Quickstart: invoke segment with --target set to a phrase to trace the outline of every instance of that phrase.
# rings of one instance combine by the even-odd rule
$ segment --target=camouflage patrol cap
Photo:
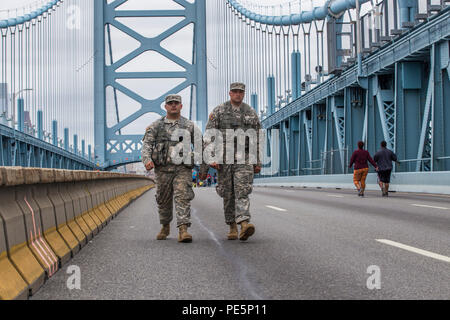
[[[166,104],[171,103],[169,102],[175,101],[181,103],[182,103],[182,99],[180,95],[168,95],[165,99]]]
[[[233,90],[240,90],[245,91],[246,87],[245,84],[237,82],[236,83],[232,83],[230,87],[230,91]]]

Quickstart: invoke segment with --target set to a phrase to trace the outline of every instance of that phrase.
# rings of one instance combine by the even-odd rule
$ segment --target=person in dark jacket
[[[392,161],[397,161],[397,157],[393,151],[387,149],[387,145],[386,141],[381,141],[381,148],[374,156],[374,161],[376,162],[379,169],[378,172],[378,178],[383,197],[387,197],[389,188],[391,173],[393,167],[392,165]]]
[[[368,151],[364,149],[364,142],[359,140],[358,145],[358,149],[354,151],[350,160],[349,169],[354,165],[354,178],[353,176],[354,183],[358,191],[358,196],[364,197],[364,191],[366,186],[365,182],[369,169],[368,162],[370,162],[377,172],[378,170],[377,165],[370,155]]]

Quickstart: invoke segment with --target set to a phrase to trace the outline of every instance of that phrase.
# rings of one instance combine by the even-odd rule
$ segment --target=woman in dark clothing
[[[378,170],[377,165],[370,155],[368,151],[364,149],[364,142],[360,141],[358,143],[358,149],[354,151],[350,160],[349,169],[354,165],[354,175],[353,180],[356,187],[358,191],[358,195],[362,197],[364,196],[364,191],[366,186],[365,182],[369,169],[368,162],[370,162],[377,172]]]

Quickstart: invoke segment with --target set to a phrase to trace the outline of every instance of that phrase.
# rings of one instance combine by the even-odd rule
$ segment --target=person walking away
[[[374,160],[378,167],[378,178],[383,197],[388,197],[390,180],[392,169],[393,168],[392,161],[397,161],[397,157],[395,153],[387,148],[387,142],[382,140],[381,144],[381,148],[374,156]]]
[[[353,180],[356,187],[358,191],[358,196],[364,197],[364,193],[366,185],[365,181],[369,170],[368,161],[374,167],[377,172],[378,168],[375,162],[372,158],[367,150],[364,150],[364,142],[359,140],[358,145],[358,149],[354,151],[350,160],[349,169],[354,165],[354,173]]]
[[[192,170],[194,167],[194,163],[184,163],[178,164],[173,160],[177,155],[174,151],[178,145],[183,140],[176,136],[179,140],[173,141],[174,135],[178,134],[179,130],[187,130],[191,138],[191,145],[194,141],[194,131],[199,130],[193,122],[181,116],[182,102],[181,96],[177,95],[168,95],[165,100],[165,108],[167,112],[166,116],[154,122],[147,128],[143,139],[142,156],[142,160],[145,166],[148,171],[155,169],[157,190],[156,191],[156,201],[158,205],[159,216],[162,227],[161,231],[157,234],[157,240],[166,240],[170,233],[170,224],[173,219],[173,202],[175,202],[175,209],[177,221],[177,226],[179,230],[178,242],[192,242],[192,236],[186,231],[191,225],[191,216],[190,203],[195,196],[192,187]]]

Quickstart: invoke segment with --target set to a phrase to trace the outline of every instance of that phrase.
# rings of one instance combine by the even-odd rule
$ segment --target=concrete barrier
[[[49,278],[71,258],[121,210],[134,199],[153,187],[155,182],[145,177],[110,173],[12,167],[0,167],[0,300],[11,299],[25,299],[36,292],[43,284]]]
[[[69,227],[67,223],[68,221],[66,215],[65,209],[64,202],[59,192],[58,187],[59,183],[56,182],[55,173],[54,169],[40,169],[42,188],[45,192],[53,208],[56,224],[56,229],[63,239],[70,250],[73,257],[81,248],[80,243],[75,235]]]
[[[51,187],[50,192],[52,203],[53,193],[58,200],[60,199],[62,207],[60,210],[64,212],[66,220],[66,224],[77,240],[80,250],[87,242],[87,235],[83,231],[79,224],[76,222],[73,209],[73,203],[70,197],[67,193],[66,182],[66,177],[65,172],[61,170],[57,170],[49,169],[54,171],[55,177],[55,185]],[[73,180],[73,176],[72,174],[68,176]],[[72,171],[66,171],[70,173]],[[45,169],[42,170],[45,172]]]
[[[3,205],[4,197],[3,192],[0,192],[0,203],[3,203],[0,207],[0,281],[1,284],[0,289],[0,299],[23,299],[27,297],[28,285],[12,263],[8,256],[8,247],[6,237],[6,231],[4,227],[6,224],[2,217],[4,215],[1,213],[6,211]],[[5,180],[3,177],[3,172],[0,170],[0,188],[4,189]]]
[[[91,229],[85,219],[81,215],[81,210],[80,203],[73,194],[74,176],[73,171],[61,170],[64,174],[64,179],[65,183],[60,185],[60,193],[63,198],[65,202],[66,210],[66,214],[74,218],[75,222],[80,228],[83,232],[86,237],[86,242],[92,239],[94,235],[93,229]]]
[[[31,187],[33,198],[37,204],[39,209],[39,213],[41,216],[43,235],[47,241],[51,248],[58,258],[58,267],[61,267],[70,260],[72,255],[70,246],[64,239],[58,229],[58,223],[55,214],[53,205],[48,196],[47,188],[40,184],[39,185],[33,184]],[[59,212],[59,220],[62,224],[63,219]],[[41,169],[29,169],[33,170],[37,171]],[[29,170],[28,168],[23,170]],[[53,177],[53,183],[54,181],[54,175]]]
[[[40,259],[40,251],[39,247],[43,245],[39,236],[39,229],[40,217],[29,209],[37,210],[37,206],[33,203],[31,193],[25,193],[26,183],[30,184],[39,182],[39,177],[34,171],[25,176],[22,168],[11,168],[7,170],[0,168],[4,181],[4,186],[0,187],[0,215],[4,221],[5,231],[4,235],[6,240],[8,252],[8,256],[11,262],[28,285],[28,287],[33,294],[43,284],[45,276],[45,263],[44,259]],[[31,202],[30,207],[26,205],[25,201]]]

